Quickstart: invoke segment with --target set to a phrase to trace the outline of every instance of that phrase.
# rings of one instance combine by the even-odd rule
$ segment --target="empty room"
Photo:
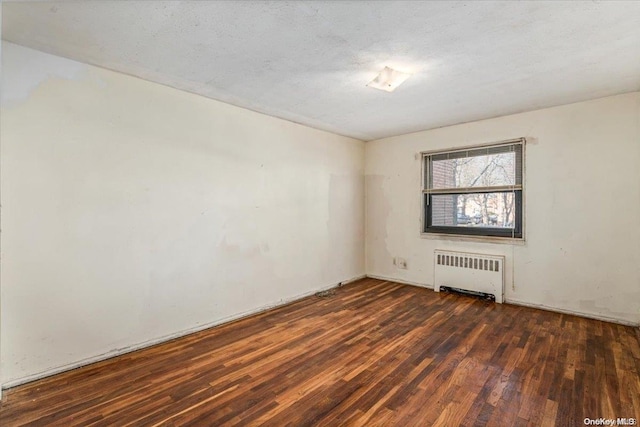
[[[640,1],[314,1],[1,1],[0,207],[0,426],[633,426],[640,420]]]

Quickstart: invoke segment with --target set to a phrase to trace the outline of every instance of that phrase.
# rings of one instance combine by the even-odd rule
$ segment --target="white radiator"
[[[496,303],[502,303],[504,291],[504,256],[491,255],[435,250],[434,255],[434,291],[439,292],[442,287],[458,288],[465,291],[478,292],[494,295]]]

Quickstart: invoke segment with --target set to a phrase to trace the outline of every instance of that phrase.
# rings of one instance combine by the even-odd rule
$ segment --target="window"
[[[523,207],[523,156],[524,138],[489,145],[445,151],[423,153],[423,232],[459,235],[500,237],[522,239]]]

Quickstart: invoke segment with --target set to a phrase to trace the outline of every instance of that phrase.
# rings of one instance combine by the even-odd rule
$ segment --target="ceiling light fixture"
[[[367,86],[389,92],[393,92],[398,86],[411,76],[411,74],[401,72],[388,67],[385,67],[378,75],[375,79],[368,83]]]

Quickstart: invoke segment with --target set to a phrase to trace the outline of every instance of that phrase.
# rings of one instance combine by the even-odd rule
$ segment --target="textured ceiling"
[[[640,90],[640,2],[379,2],[304,2],[104,1],[100,2],[34,2],[2,4],[2,38],[31,48],[108,68],[307,125],[367,140],[621,93]],[[365,87],[386,66],[415,74],[392,94]]]

